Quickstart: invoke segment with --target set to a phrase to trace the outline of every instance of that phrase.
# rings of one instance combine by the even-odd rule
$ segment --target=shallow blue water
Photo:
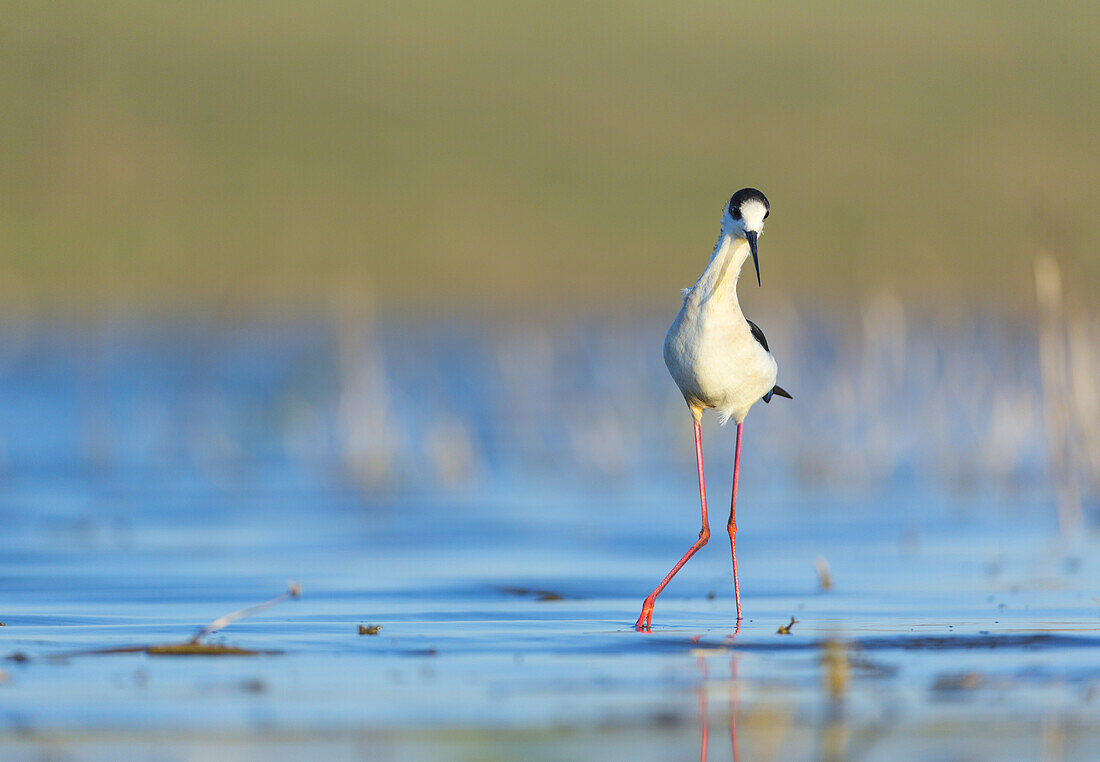
[[[732,724],[741,758],[983,758],[1025,749],[1023,758],[1087,756],[1100,750],[1096,698],[1100,680],[1100,564],[1093,535],[1060,535],[1041,441],[1006,438],[991,401],[960,407],[947,370],[978,356],[980,377],[1014,372],[999,392],[1022,400],[1038,394],[1027,337],[985,326],[933,336],[907,334],[898,370],[892,347],[853,337],[843,322],[814,319],[768,330],[794,401],[757,407],[749,417],[739,505],[738,553],[746,621],[735,631],[725,519],[733,430],[704,426],[713,538],[658,600],[652,634],[632,631],[642,599],[695,538],[699,522],[688,418],[659,362],[660,326],[516,327],[505,331],[426,324],[153,325],[10,327],[0,340],[0,654],[27,657],[1,662],[0,727],[10,753],[115,757],[122,745],[139,756],[459,758],[696,757],[706,727],[710,759],[730,759]],[[254,657],[173,657],[79,651],[183,641],[220,615],[272,598],[290,579],[303,584],[303,596],[231,625],[209,640],[280,654]],[[826,558],[835,584],[823,591],[814,566]],[[359,624],[383,625],[378,636],[359,636]],[[775,630],[796,617],[789,636]]]

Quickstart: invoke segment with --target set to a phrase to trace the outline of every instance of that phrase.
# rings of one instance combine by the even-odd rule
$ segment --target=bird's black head
[[[770,204],[762,192],[754,188],[744,188],[739,190],[731,197],[727,210],[728,219],[725,223],[729,235],[747,240],[753,258],[759,285],[760,279],[757,242],[764,229],[764,222],[770,213]]]
[[[754,188],[743,188],[735,193],[731,198],[728,207],[728,211],[732,219],[736,221],[744,219],[746,209],[752,201],[763,206],[763,215],[760,219],[766,219],[770,212],[770,205],[765,195],[760,191]],[[748,210],[751,216],[754,209],[750,208]]]

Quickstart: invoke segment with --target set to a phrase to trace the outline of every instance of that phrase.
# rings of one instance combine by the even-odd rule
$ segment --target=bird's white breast
[[[717,409],[723,422],[731,418],[740,423],[752,405],[776,385],[777,366],[773,357],[753,336],[736,299],[736,272],[741,262],[734,262],[734,268],[723,267],[718,280],[708,281],[705,277],[685,296],[683,304],[666,337],[664,351],[666,365],[695,415],[699,416],[704,408]]]

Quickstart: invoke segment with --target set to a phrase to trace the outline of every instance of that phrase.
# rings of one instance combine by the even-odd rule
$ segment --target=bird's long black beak
[[[758,280],[758,286],[763,285],[761,284],[758,258],[758,246],[757,248],[758,233],[753,231],[749,231],[745,233],[748,240]]]

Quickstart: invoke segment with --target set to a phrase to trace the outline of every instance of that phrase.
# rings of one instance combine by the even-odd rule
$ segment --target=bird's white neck
[[[723,230],[714,249],[709,264],[693,288],[691,297],[702,302],[712,301],[719,302],[730,302],[733,307],[739,310],[736,288],[742,266],[750,252],[748,241],[743,238],[732,236],[728,231]]]

